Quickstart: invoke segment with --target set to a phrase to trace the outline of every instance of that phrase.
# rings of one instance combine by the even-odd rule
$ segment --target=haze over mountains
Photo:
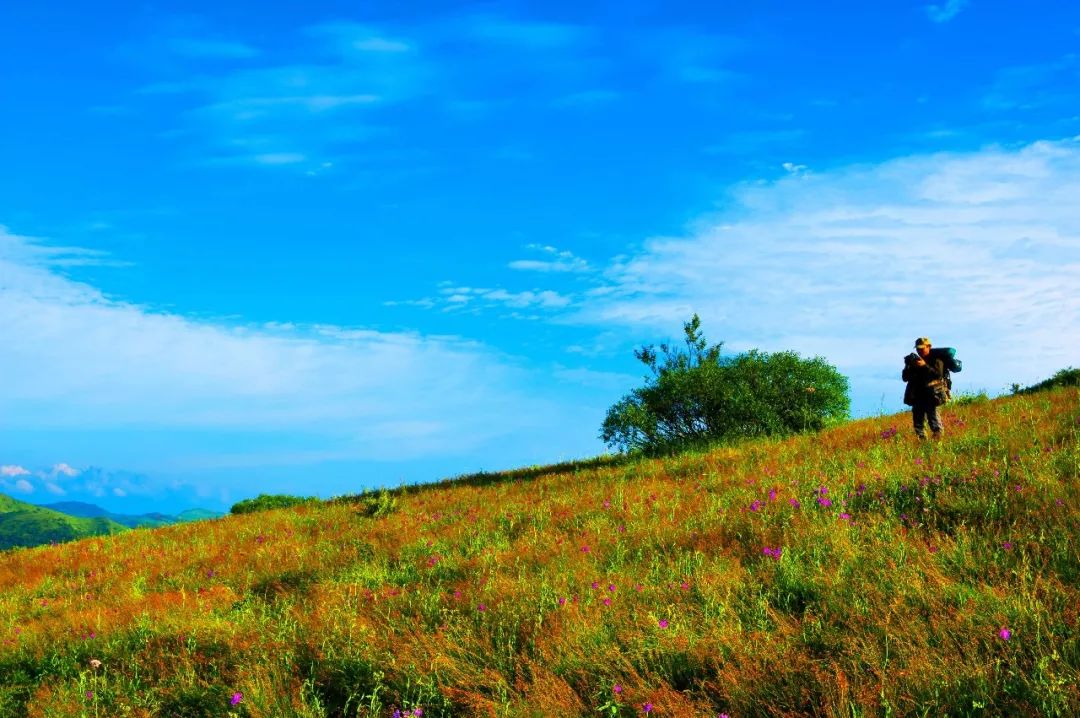
[[[210,494],[182,481],[147,475],[131,471],[110,470],[94,466],[78,468],[65,463],[58,463],[49,468],[39,468],[17,465],[0,465],[0,492],[32,504],[44,506],[59,502],[70,502],[92,504],[109,513],[134,516],[157,513],[175,516],[189,509],[205,509],[224,513],[240,496],[231,497]]]
[[[74,501],[61,502],[40,506],[25,502],[0,493],[0,550],[18,547],[29,547],[51,543],[68,541],[98,535],[119,533],[134,528],[153,528],[178,523],[219,517],[221,513],[203,509],[189,509],[174,515],[155,513],[136,515],[114,514],[94,504]]]

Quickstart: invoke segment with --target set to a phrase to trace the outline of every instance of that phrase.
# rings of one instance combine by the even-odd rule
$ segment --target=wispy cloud
[[[566,250],[561,250],[549,245],[529,244],[526,248],[546,256],[546,259],[529,259],[515,260],[509,263],[509,268],[517,270],[562,273],[583,273],[591,271],[591,267],[587,261]]]
[[[897,404],[895,381],[879,379],[883,367],[892,367],[915,337],[929,335],[942,345],[957,345],[967,361],[962,383],[997,391],[1014,381],[1031,382],[1075,361],[1080,341],[1080,203],[1080,141],[1037,142],[1018,149],[991,147],[972,153],[922,155],[742,185],[731,194],[731,220],[709,220],[688,236],[651,239],[637,252],[607,267],[605,284],[577,309],[575,322],[633,327],[636,332],[670,332],[694,310],[702,315],[711,338],[732,340],[731,348],[791,349],[827,356],[850,374],[860,393],[888,392],[890,405]]]
[[[500,288],[481,288],[446,284],[439,289],[439,303],[445,311],[454,311],[468,308],[477,311],[486,308],[502,306],[518,309],[534,308],[545,309],[560,309],[568,306],[571,302],[570,298],[555,291],[538,289],[513,292]]]
[[[0,354],[0,375],[19,379],[0,385],[0,402],[9,416],[18,416],[20,430],[74,430],[92,425],[97,430],[176,428],[265,432],[308,432],[319,437],[338,458],[398,458],[462,452],[525,428],[554,411],[545,398],[529,393],[536,382],[510,359],[484,345],[461,339],[327,325],[253,324],[195,319],[107,297],[92,286],[63,277],[49,264],[63,257],[62,249],[6,232],[0,234]],[[512,293],[496,289],[469,294],[477,300],[517,307],[561,305],[564,300],[550,291]],[[53,467],[52,476],[63,479],[77,469],[62,463]]]
[[[27,469],[21,466],[15,465],[4,465],[0,467],[0,476],[11,477],[29,475],[31,472]]]
[[[1076,93],[1072,90],[1080,83],[1080,55],[1072,53],[1050,62],[1016,66],[1004,68],[998,72],[992,85],[983,97],[982,103],[987,109],[999,111],[1045,109],[1050,107],[1075,108]]]
[[[947,0],[941,4],[933,4],[925,6],[926,14],[932,22],[939,23],[944,23],[950,21],[960,13],[968,4],[968,0]]]
[[[193,58],[207,58],[240,60],[258,57],[261,53],[258,49],[244,43],[203,38],[174,38],[168,42],[169,48],[177,54]]]

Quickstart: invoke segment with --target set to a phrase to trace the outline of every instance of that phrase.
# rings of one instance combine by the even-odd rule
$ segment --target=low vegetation
[[[1073,716],[1080,710],[1080,388],[1060,388],[946,407],[944,440],[919,444],[905,414],[860,420],[812,434],[757,440],[669,457],[607,460],[384,492],[0,554],[0,717],[134,716],[333,717],[344,716],[880,716]]]

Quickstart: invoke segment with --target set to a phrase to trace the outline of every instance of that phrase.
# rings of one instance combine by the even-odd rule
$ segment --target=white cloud
[[[576,256],[571,252],[548,245],[530,244],[525,248],[548,255],[552,259],[540,260],[515,260],[509,263],[509,267],[516,270],[564,273],[583,273],[591,271],[591,267],[587,261]]]
[[[65,495],[67,492],[61,487],[56,484],[51,482],[47,482],[44,486],[47,491],[52,494],[60,496]]]
[[[943,4],[937,5],[926,5],[925,9],[930,20],[936,23],[944,23],[949,21],[961,12],[968,3],[968,0],[946,0]]]
[[[24,479],[20,479],[14,483],[14,489],[20,493],[29,494],[34,492],[34,488],[32,484],[28,481]]]
[[[31,472],[23,467],[16,465],[4,465],[0,467],[0,476],[14,477],[16,476],[29,475]]]
[[[915,337],[929,335],[940,345],[957,346],[967,369],[957,377],[962,385],[999,392],[1013,382],[1030,383],[1080,359],[1080,202],[1080,141],[1039,142],[1018,148],[988,147],[978,152],[916,156],[739,186],[731,193],[732,216],[703,223],[686,236],[651,239],[636,253],[610,265],[604,283],[572,317],[578,323],[628,326],[670,337],[695,310],[702,316],[707,337],[727,341],[731,350],[755,346],[824,355],[852,377],[854,393],[875,400],[884,393],[891,407],[899,406],[897,358],[908,352]]]
[[[53,466],[51,472],[53,476],[60,476],[73,477],[81,473],[80,470],[76,469],[65,463],[58,463]]]
[[[398,458],[464,452],[497,438],[532,428],[555,410],[516,361],[480,344],[452,337],[433,337],[327,325],[241,324],[193,319],[106,297],[92,286],[70,280],[52,270],[50,262],[63,256],[62,250],[0,230],[0,361],[0,376],[19,376],[19,382],[0,382],[0,405],[28,431],[75,430],[92,426],[102,431],[128,428],[303,432],[321,436],[339,458]],[[553,307],[562,301],[554,291],[511,293],[487,289],[485,302]],[[58,464],[52,475],[69,474],[70,466]],[[422,442],[415,437],[420,426],[431,429]]]
[[[501,288],[480,288],[456,286],[445,284],[439,290],[444,311],[458,310],[467,306],[477,309],[501,306],[519,309],[532,307],[544,309],[556,309],[571,305],[572,299],[555,291],[538,289],[515,292],[511,292]],[[401,304],[410,304],[420,306],[427,306],[427,300],[416,300],[411,302],[397,302]]]

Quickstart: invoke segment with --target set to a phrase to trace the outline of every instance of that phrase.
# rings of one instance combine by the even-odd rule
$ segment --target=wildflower
[[[591,586],[594,590],[599,588],[599,585],[597,581],[593,581],[591,585]]]
[[[643,586],[640,584],[635,584],[634,589],[635,591],[640,592],[643,590]]]
[[[102,662],[97,659],[90,659],[89,664],[92,668],[96,670],[102,666]]]
[[[689,590],[690,586],[685,580],[681,584],[681,588],[684,590]]]
[[[418,707],[413,710],[412,715],[414,716],[418,716],[418,717],[423,715],[423,711],[422,708]]]
[[[485,612],[487,609],[486,605],[482,603],[478,604],[477,609],[480,612]]]
[[[400,710],[401,709],[395,709],[392,714],[392,718],[402,718],[402,714]]]
[[[232,696],[230,701],[230,705],[237,705],[242,702],[243,696],[241,692],[235,692]]]
[[[609,584],[608,589],[610,592],[614,592],[616,591],[616,587],[615,584]]]
[[[567,600],[566,597],[560,597],[558,600],[558,605],[560,606],[564,606]]]
[[[590,553],[590,547],[587,545],[583,545],[581,548],[581,552],[584,553]]]
[[[774,502],[776,500],[777,496],[777,492],[775,489],[771,489],[768,494],[769,500],[770,502]]]
[[[621,685],[616,683],[613,687],[613,692],[617,695],[621,695],[623,691],[623,689]]]
[[[920,458],[916,458],[913,462],[917,465],[921,465],[923,462],[924,461]]]
[[[611,505],[611,501],[609,499],[605,499],[603,503],[603,508],[605,509],[609,509]]]
[[[93,691],[88,691],[86,692],[86,696],[88,699],[92,699],[94,695]]]
[[[605,598],[603,601],[603,605],[608,606],[612,605],[612,600],[609,598]]]
[[[649,703],[645,703],[642,708],[643,712],[647,714],[651,712],[653,709],[653,704]]]
[[[1005,541],[1004,543],[1003,541],[1003,546],[1004,550],[1009,551],[1013,548],[1013,544],[1009,541]]]
[[[999,631],[998,636],[1003,640],[1009,640],[1011,637],[1011,631],[1007,628],[1003,628]]]
[[[453,597],[458,600],[460,600],[462,596],[462,594],[460,590],[455,590],[453,594]]]
[[[667,619],[659,619],[658,624],[659,628],[664,629],[668,627],[669,623]]]
[[[759,511],[761,504],[761,500],[755,500],[750,506],[750,510],[754,512]]]
[[[789,498],[789,503],[792,507],[797,509],[801,506],[800,502],[796,499],[795,498],[791,498],[790,500]]]
[[[818,504],[823,507],[828,507],[832,505],[831,500],[824,496],[820,496],[817,500]]]
[[[847,513],[841,513],[839,517],[841,521],[842,520],[850,521],[851,519],[851,515]]]

